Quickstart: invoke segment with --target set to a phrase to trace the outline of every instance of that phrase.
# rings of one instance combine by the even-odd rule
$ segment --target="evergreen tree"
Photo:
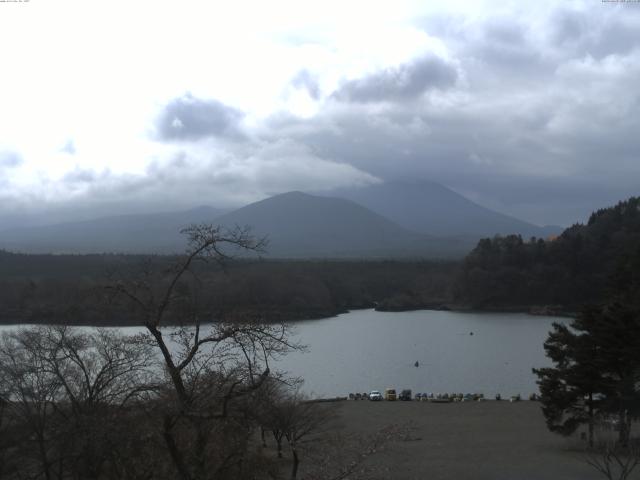
[[[538,384],[540,388],[542,408],[549,430],[564,435],[569,435],[575,432],[580,425],[587,424],[589,428],[589,444],[593,445],[593,438],[595,419],[603,406],[602,398],[605,393],[605,384],[598,368],[599,353],[590,336],[576,333],[576,320],[570,328],[563,324],[555,323],[544,346],[547,355],[554,363],[555,367],[534,369],[534,373],[538,376]]]
[[[554,367],[536,369],[545,419],[550,430],[565,435],[572,434],[582,424],[589,424],[589,440],[592,445],[594,424],[600,414],[618,416],[619,440],[623,446],[628,442],[632,418],[640,413],[640,311],[631,304],[613,300],[606,305],[586,307],[578,317],[568,326],[556,324],[544,345],[547,356],[554,362]]]

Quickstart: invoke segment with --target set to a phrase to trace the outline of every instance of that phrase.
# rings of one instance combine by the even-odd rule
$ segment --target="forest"
[[[458,267],[456,262],[434,261],[288,261],[237,259],[222,266],[215,263],[194,266],[205,287],[201,301],[205,304],[210,320],[227,320],[249,315],[269,322],[328,317],[351,309],[362,308],[395,309],[440,308],[449,301],[452,280]],[[36,323],[81,325],[130,325],[136,321],[107,294],[106,287],[116,279],[130,278],[149,269],[160,270],[169,268],[177,257],[164,256],[88,255],[21,255],[4,252],[0,254],[1,271],[0,276],[0,323]]]
[[[594,212],[585,225],[576,224],[564,231],[560,236],[549,239],[532,238],[527,240],[515,235],[483,239],[465,259],[452,287],[454,302],[479,309],[547,307],[562,311],[575,312],[584,303],[599,303],[612,291],[639,285],[638,275],[640,264],[640,198],[635,197],[619,203],[615,206]]]

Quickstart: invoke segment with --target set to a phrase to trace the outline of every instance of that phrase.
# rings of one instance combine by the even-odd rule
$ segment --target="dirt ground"
[[[586,464],[580,450],[580,440],[566,439],[551,433],[546,428],[539,403],[527,401],[518,402],[496,401],[438,404],[421,402],[390,402],[346,401],[338,403],[339,425],[346,432],[372,433],[391,424],[408,424],[414,428],[408,438],[391,442],[383,451],[371,456],[368,460],[389,471],[389,477],[395,480],[424,479],[437,480],[460,479],[489,480],[578,480],[605,479],[602,475]],[[640,467],[629,479],[640,479]]]

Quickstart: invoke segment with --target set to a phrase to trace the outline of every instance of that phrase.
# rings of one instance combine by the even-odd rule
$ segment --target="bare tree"
[[[408,425],[390,425],[372,434],[346,434],[342,432],[339,419],[339,404],[311,399],[301,392],[299,382],[294,382],[291,386],[284,382],[270,381],[262,393],[257,409],[260,421],[265,431],[272,432],[276,445],[277,458],[282,458],[282,440],[286,440],[285,463],[289,471],[288,477],[293,480],[300,478],[308,480],[371,479],[383,475],[379,467],[368,461],[370,457],[382,451],[392,442],[412,440],[411,429]]]
[[[307,442],[312,442],[327,431],[329,422],[335,417],[334,410],[327,404],[322,404],[312,401],[298,389],[284,398],[279,407],[281,411],[280,416],[282,423],[280,427],[287,441],[292,457],[291,480],[296,480],[301,460],[301,455]]]
[[[105,454],[116,441],[114,437],[121,413],[137,395],[154,388],[154,378],[157,368],[154,355],[150,347],[134,338],[122,336],[112,331],[100,329],[88,334],[63,326],[45,328],[40,349],[43,356],[45,368],[57,377],[64,393],[65,405],[56,407],[61,421],[58,430],[66,433],[63,448],[67,458],[73,465],[72,469],[85,478],[100,478],[109,459]]]
[[[626,480],[640,464],[640,440],[627,437],[621,440],[618,430],[629,427],[620,424],[627,419],[620,420],[619,416],[600,416],[594,427],[594,442],[588,446],[586,451],[582,457],[585,462],[609,480]]]
[[[589,450],[585,456],[585,462],[598,471],[609,480],[627,480],[640,463],[640,445],[630,443],[625,447],[621,447],[615,442],[605,442]]]
[[[289,342],[288,328],[284,325],[264,325],[260,318],[213,322],[212,312],[207,311],[202,300],[213,293],[207,291],[197,264],[212,261],[222,266],[238,251],[261,251],[266,243],[251,236],[248,229],[227,230],[209,225],[195,225],[183,231],[189,240],[188,252],[167,269],[157,272],[150,263],[138,278],[115,281],[109,288],[116,298],[125,299],[139,321],[148,330],[148,341],[160,350],[168,385],[163,394],[166,406],[162,414],[162,435],[177,476],[183,480],[196,480],[221,477],[234,469],[236,477],[246,462],[246,443],[251,434],[241,411],[242,401],[260,388],[271,375],[270,360],[297,347]]]
[[[133,339],[122,336],[110,331],[100,330],[88,333],[62,326],[58,327],[40,327],[4,334],[0,346],[0,382],[6,389],[7,401],[17,436],[16,443],[20,448],[16,469],[21,475],[29,477],[64,478],[68,475],[78,478],[115,478],[107,472],[109,446],[115,443],[113,435],[122,411],[137,394],[145,389],[154,370],[153,366],[154,356],[149,348]],[[36,453],[37,462],[29,461],[30,452]],[[34,441],[36,448],[30,446]]]
[[[6,393],[0,390],[0,478],[2,478],[4,473],[6,460],[6,454],[8,449],[10,436],[8,435],[6,417],[8,402]]]
[[[39,348],[37,339],[39,328],[10,334],[3,334],[0,343],[0,382],[4,388],[12,419],[22,427],[16,430],[17,435],[13,444],[22,447],[21,459],[11,466],[11,470],[20,470],[28,472],[39,472],[47,480],[54,478],[53,466],[52,439],[53,433],[50,427],[54,411],[52,407],[61,397],[61,386],[57,377],[47,370]],[[26,473],[28,477],[35,473]]]

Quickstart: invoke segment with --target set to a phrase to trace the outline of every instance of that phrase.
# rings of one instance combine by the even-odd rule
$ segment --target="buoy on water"
[[[417,360],[414,365],[416,368],[419,367],[419,363]]]

